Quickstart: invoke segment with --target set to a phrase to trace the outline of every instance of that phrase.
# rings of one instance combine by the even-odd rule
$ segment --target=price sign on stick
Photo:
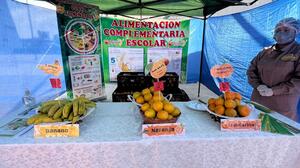
[[[163,60],[160,60],[154,63],[150,71],[151,76],[154,78],[158,79],[162,77],[166,74],[167,70],[167,67],[165,63],[165,59],[161,59]]]
[[[220,82],[219,85],[220,91],[223,92],[230,91],[230,86],[229,82]]]
[[[230,90],[230,83],[228,82],[224,82],[225,78],[227,78],[231,76],[234,70],[234,69],[231,64],[225,63],[221,65],[216,65],[211,68],[210,71],[211,76],[213,76],[215,78],[222,78],[222,82],[219,83],[219,88],[221,92],[231,91]]]
[[[157,79],[157,82],[154,82],[154,90],[156,91],[160,91],[164,89],[164,83],[159,81],[159,78],[163,77],[166,74],[167,70],[167,64],[170,62],[166,59],[162,59],[154,63],[153,64],[151,67],[150,74],[153,78]]]
[[[232,72],[233,74],[234,69],[231,64],[226,63],[221,65],[216,65],[211,68],[210,72],[213,77],[226,78],[230,76],[231,76]]]

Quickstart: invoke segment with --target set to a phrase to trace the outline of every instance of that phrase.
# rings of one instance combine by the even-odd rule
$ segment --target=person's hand
[[[259,92],[261,96],[264,96],[269,97],[274,95],[272,94],[274,94],[272,89],[267,87],[268,88],[263,89],[260,91]]]
[[[269,88],[265,85],[260,85],[256,88],[259,92],[262,91],[264,91],[262,90]]]

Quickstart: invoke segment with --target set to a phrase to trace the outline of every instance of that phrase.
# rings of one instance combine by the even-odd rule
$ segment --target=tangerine
[[[142,90],[142,94],[145,95],[150,93],[150,89],[147,88]]]
[[[172,113],[175,109],[175,108],[171,103],[168,103],[164,104],[164,105],[163,109],[169,113]]]
[[[163,103],[159,101],[155,101],[152,105],[152,107],[155,111],[159,111],[163,110]]]
[[[220,105],[224,105],[224,99],[221,97],[220,97],[215,100],[215,104],[216,106]]]
[[[145,111],[144,115],[146,116],[144,117],[151,118],[155,118],[156,114],[156,112],[152,109],[148,109],[150,110]]]
[[[144,95],[144,100],[146,101],[150,101],[152,98],[152,94],[150,93]]]
[[[215,113],[220,115],[224,115],[225,109],[226,108],[222,105],[219,105],[215,107]]]
[[[214,112],[216,107],[215,104],[209,104],[208,108],[210,108],[208,109]]]
[[[141,110],[144,112],[147,111],[150,107],[151,106],[147,103],[145,103],[141,106]]]
[[[235,97],[235,93],[233,92],[228,91],[224,93],[225,100],[233,100]]]
[[[135,99],[141,95],[141,93],[139,92],[134,92],[133,95],[134,100]]]
[[[176,117],[180,115],[181,113],[181,112],[176,106],[175,109],[171,114],[173,117]]]
[[[242,100],[242,98],[241,94],[236,92],[235,95],[235,99]]]
[[[135,101],[137,102],[135,103],[142,104],[144,103],[144,99],[143,96],[138,96],[140,97],[137,97]]]
[[[237,111],[231,108],[227,108],[225,111],[225,115],[231,117],[236,117],[237,115]]]
[[[209,100],[208,98],[208,104],[210,105],[211,104],[215,104],[215,99],[214,98],[210,98]]]
[[[236,102],[233,100],[225,100],[225,107],[228,108],[235,108],[236,106]]]
[[[163,120],[164,120],[168,119],[169,115],[168,112],[164,111],[159,111],[157,114],[157,118]]]
[[[151,98],[155,101],[163,101],[164,99],[165,98],[161,95],[155,95]]]
[[[251,111],[249,107],[245,105],[242,105],[238,106],[238,112],[240,116],[244,117],[249,116],[250,112]]]
[[[241,101],[238,99],[234,99],[234,101],[235,101],[237,106],[241,105]]]

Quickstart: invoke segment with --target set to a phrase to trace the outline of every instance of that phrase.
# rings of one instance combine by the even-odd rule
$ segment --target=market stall
[[[276,168],[297,167],[300,163],[300,125],[274,111],[255,102],[250,101],[237,92],[233,92],[225,82],[219,87],[221,94],[190,101],[189,96],[179,88],[179,82],[185,78],[184,64],[177,64],[178,72],[167,72],[171,63],[177,62],[160,55],[180,56],[180,60],[186,59],[189,21],[174,21],[146,22],[140,17],[138,21],[106,18],[99,19],[99,14],[116,14],[126,16],[139,13],[138,17],[151,14],[150,18],[165,15],[182,15],[192,18],[204,17],[201,62],[204,57],[205,20],[217,11],[229,6],[252,4],[229,0],[216,1],[141,1],[135,2],[123,0],[119,1],[77,1],[85,4],[67,0],[53,0],[57,7],[62,59],[46,64],[38,64],[36,70],[48,75],[52,87],[56,92],[55,96],[35,104],[29,92],[25,100],[35,105],[0,121],[0,143],[0,167],[165,167],[272,167]],[[223,80],[232,75],[234,68],[231,64],[226,63],[210,68],[210,76]],[[104,82],[117,81],[117,88],[112,94],[112,102],[99,101],[106,97]],[[137,62],[136,72],[127,72],[132,67],[126,62]],[[66,93],[61,94],[62,80],[66,84]],[[155,34],[167,34],[162,38]],[[167,41],[170,35],[175,41]],[[163,28],[172,29],[164,32]],[[199,72],[202,74],[202,64]],[[111,62],[102,63],[103,60]]]

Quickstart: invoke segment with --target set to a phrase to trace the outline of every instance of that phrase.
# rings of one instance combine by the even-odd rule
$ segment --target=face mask
[[[280,31],[275,33],[273,38],[277,41],[278,44],[286,44],[295,40],[295,33],[291,32],[282,32]]]

